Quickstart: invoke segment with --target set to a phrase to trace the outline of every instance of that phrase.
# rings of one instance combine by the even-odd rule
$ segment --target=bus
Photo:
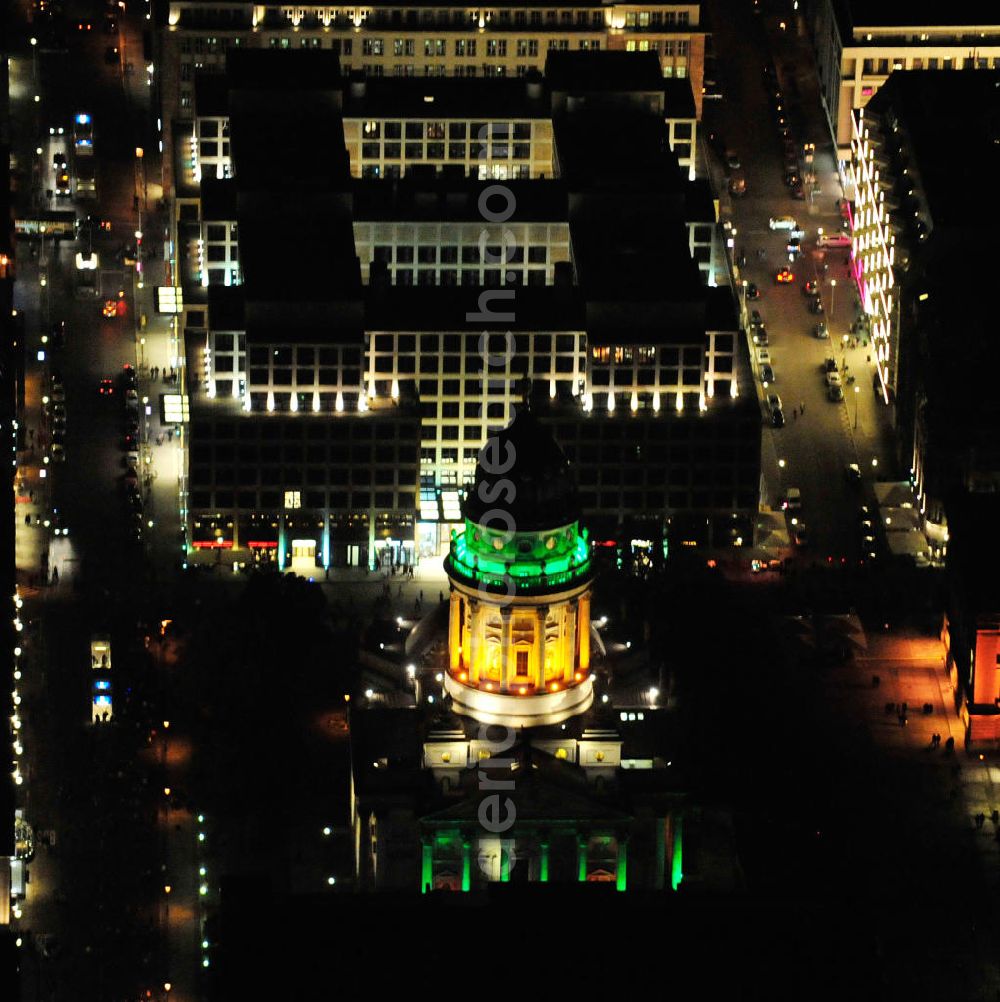
[[[90,156],[84,157],[78,155],[75,159],[76,187],[77,198],[84,200],[96,200],[97,196],[96,189],[96,174],[94,158]]]
[[[79,228],[79,221],[74,210],[66,209],[64,210],[31,210],[15,217],[15,232],[17,237],[49,237],[55,239],[77,239]]]
[[[74,148],[78,155],[93,155],[93,127],[91,115],[81,112],[74,116],[73,128]]]
[[[106,635],[100,634],[96,634],[92,637],[90,646],[91,650],[91,665],[94,670],[111,672],[111,647],[110,638]]]

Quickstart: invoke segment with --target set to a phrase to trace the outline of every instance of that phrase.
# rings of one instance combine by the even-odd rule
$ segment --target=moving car
[[[811,313],[819,315],[824,313],[824,307],[820,296],[811,297],[808,307]]]
[[[820,294],[820,290],[819,283],[815,281],[807,281],[803,286],[803,294],[807,296],[815,296]]]
[[[808,544],[808,530],[804,523],[800,523],[793,528],[793,539],[795,544],[799,546],[804,546]]]
[[[745,287],[746,298],[750,300],[756,300],[760,298],[760,293],[758,288],[754,282],[748,282]]]
[[[825,376],[825,380],[827,387],[842,386],[841,374],[835,370],[826,372]]]
[[[845,468],[845,476],[848,482],[852,484],[858,484],[862,481],[862,476],[859,464],[855,463],[850,463]]]
[[[795,278],[794,274],[788,267],[783,267],[775,273],[774,279],[777,284],[788,284],[794,282]]]
[[[825,322],[820,322],[813,327],[813,336],[818,339],[828,339],[829,335],[827,326]]]
[[[113,395],[114,389],[113,380],[109,377],[105,377],[101,379],[99,386],[99,394],[102,396],[109,396]]]
[[[730,170],[739,170],[741,167],[741,162],[739,156],[733,151],[727,151],[725,159],[726,165]]]
[[[785,215],[787,216],[771,217],[769,221],[769,226],[771,230],[793,230],[798,228],[794,217]]]

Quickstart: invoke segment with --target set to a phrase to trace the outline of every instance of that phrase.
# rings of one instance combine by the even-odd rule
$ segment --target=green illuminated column
[[[617,840],[617,857],[616,880],[616,887],[617,891],[622,892],[626,890],[627,874],[627,839],[623,836],[619,836]]]
[[[578,854],[578,880],[582,882],[586,881],[587,873],[587,840],[584,838],[578,838],[577,844]]]
[[[422,893],[426,893],[431,888],[433,879],[432,854],[432,849],[430,841],[425,837],[422,841],[422,868],[421,889]]]
[[[465,838],[462,843],[462,866],[461,889],[464,893],[470,891],[471,885],[471,848],[469,839]]]
[[[672,890],[677,890],[683,878],[682,862],[682,817],[678,815],[673,818],[672,833],[672,863],[671,884]]]
[[[500,882],[509,882],[510,878],[510,843],[502,844],[500,850]]]
[[[541,847],[540,870],[539,878],[540,882],[548,882],[549,876],[549,841],[541,841]]]

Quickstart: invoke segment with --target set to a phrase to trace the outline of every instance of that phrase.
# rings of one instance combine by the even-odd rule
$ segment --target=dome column
[[[546,625],[549,610],[548,606],[539,606],[536,611],[537,637],[536,649],[537,653],[537,668],[536,685],[540,690],[545,687]]]
[[[501,618],[501,692],[507,692],[511,688],[514,671],[510,663],[511,649],[512,609],[507,605],[500,610]]]
[[[578,606],[578,658],[579,670],[585,672],[589,670],[590,658],[590,593],[580,596]]]
[[[458,674],[460,663],[462,626],[460,619],[461,597],[456,591],[452,590],[450,596],[449,623],[449,661],[451,673]]]
[[[578,601],[574,599],[567,604],[563,641],[563,668],[562,679],[564,683],[571,683],[574,679],[574,668],[576,649],[576,641],[578,610]]]
[[[483,628],[483,610],[482,603],[476,599],[469,599],[470,611],[470,629],[469,654],[467,666],[469,681],[473,684],[478,684],[480,678],[481,666],[480,662],[481,654],[481,644]]]

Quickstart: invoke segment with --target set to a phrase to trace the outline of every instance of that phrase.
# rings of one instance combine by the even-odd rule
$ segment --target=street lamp
[[[37,82],[37,49],[38,39],[32,35],[30,42],[32,49],[33,82]]]
[[[837,284],[836,279],[830,279],[831,291],[831,298],[830,313],[831,323],[833,322],[834,318],[835,290]]]
[[[859,403],[860,385],[855,384],[854,388],[855,396],[855,411],[853,428],[856,432],[858,425],[858,409]]]

